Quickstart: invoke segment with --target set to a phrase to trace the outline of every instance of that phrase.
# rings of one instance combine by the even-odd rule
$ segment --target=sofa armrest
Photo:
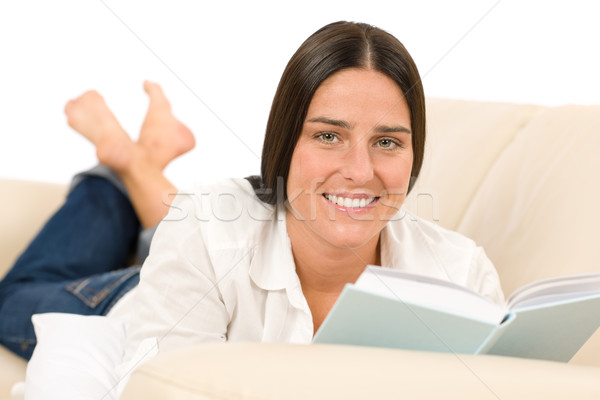
[[[25,380],[27,362],[23,359],[18,357],[2,346],[0,344],[0,400],[9,399],[11,390],[14,384]]]
[[[236,398],[267,399],[364,399],[433,398],[456,399],[533,399],[594,398],[600,394],[598,383],[600,368],[544,361],[494,356],[476,356],[336,345],[244,344],[226,344],[200,345],[162,354],[145,364],[135,371],[125,389],[122,399],[213,399]]]
[[[65,185],[4,179],[0,179],[0,219],[1,223],[0,236],[0,278],[5,275],[16,259],[54,211],[58,208],[64,199],[67,188]]]

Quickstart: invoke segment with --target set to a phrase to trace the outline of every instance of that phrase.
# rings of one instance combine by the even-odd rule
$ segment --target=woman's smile
[[[363,194],[349,194],[345,195],[341,194],[340,195],[330,194],[322,194],[332,205],[339,206],[335,208],[342,210],[357,211],[367,208],[371,208],[374,206],[374,202],[377,201],[378,197],[374,197]]]

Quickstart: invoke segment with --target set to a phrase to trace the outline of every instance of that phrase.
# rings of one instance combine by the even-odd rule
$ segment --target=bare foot
[[[142,126],[137,144],[143,148],[153,164],[162,169],[171,161],[175,158],[193,148],[195,144],[195,140],[193,134],[185,125],[175,118],[171,111],[171,107],[161,88],[158,84],[147,81],[144,81],[144,89],[149,97],[150,101],[145,119]]]
[[[65,113],[70,126],[89,140],[95,145],[97,157],[100,163],[105,165],[118,172],[128,168],[131,160],[134,144],[119,123],[114,115],[108,107],[103,98],[98,92],[91,90],[77,98],[68,102],[65,107]]]
[[[177,189],[164,177],[163,170],[168,163],[178,156],[192,149],[196,143],[190,130],[172,115],[170,104],[157,84],[145,82],[144,88],[150,98],[150,104],[137,142],[133,142],[117,121],[100,94],[95,91],[89,91],[66,104],[65,111],[70,126],[92,142],[96,147],[98,161],[115,171],[125,185],[139,219],[144,227],[151,227],[161,220],[168,211],[172,198],[169,194],[176,193]]]

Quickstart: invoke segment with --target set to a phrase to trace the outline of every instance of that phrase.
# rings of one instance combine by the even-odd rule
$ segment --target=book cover
[[[356,283],[347,285],[314,337],[313,343],[334,343],[457,353],[478,354],[483,353],[562,361],[568,361],[600,325],[600,274],[564,278],[565,285],[561,286],[561,278],[545,281],[521,291],[522,304],[510,297],[507,303],[513,303],[510,309],[495,304],[474,292],[450,283],[431,278],[413,275],[370,265]],[[582,282],[583,291],[579,291],[576,282]],[[560,291],[566,288],[568,292]]]

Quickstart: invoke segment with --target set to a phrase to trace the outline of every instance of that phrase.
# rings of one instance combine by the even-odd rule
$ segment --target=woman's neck
[[[304,224],[288,224],[288,234],[291,241],[294,260],[304,296],[311,311],[314,332],[317,331],[346,284],[355,282],[368,264],[380,264],[379,234],[360,248],[344,248],[336,247],[319,237]]]
[[[379,237],[377,236],[358,248],[336,247],[322,239],[308,228],[294,224],[293,228],[288,226],[288,233],[292,246],[292,250],[297,272],[304,290],[311,290],[323,293],[339,293],[346,283],[353,283],[364,270],[366,266],[371,264],[380,265]]]

